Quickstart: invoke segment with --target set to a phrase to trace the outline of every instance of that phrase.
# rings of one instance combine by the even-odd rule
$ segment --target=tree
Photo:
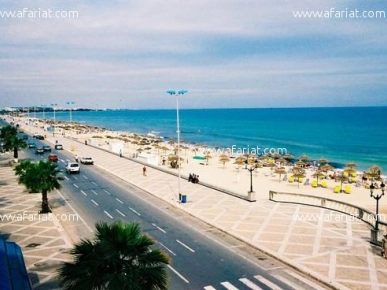
[[[135,223],[124,223],[120,220],[110,224],[101,221],[96,224],[96,232],[93,240],[82,240],[70,251],[74,258],[74,262],[65,262],[58,271],[60,286],[66,289],[113,289],[136,290],[162,290],[167,289],[167,277],[165,265],[169,264],[169,257],[160,250],[151,248],[155,242],[147,235],[141,233],[139,224]]]
[[[25,148],[27,147],[27,143],[22,139],[17,136],[17,129],[10,125],[4,126],[6,127],[1,128],[0,134],[0,138],[2,138],[4,143],[4,146],[3,146],[5,150],[13,150],[15,162],[18,162],[18,150],[21,148]]]
[[[37,164],[30,161],[24,161],[19,164],[15,167],[15,173],[19,178],[19,183],[25,185],[27,189],[33,192],[41,192],[42,196],[42,207],[40,213],[49,213],[51,212],[50,208],[48,204],[48,192],[52,191],[52,190],[61,188],[59,181],[64,179],[59,175],[60,171],[55,163],[41,160]]]

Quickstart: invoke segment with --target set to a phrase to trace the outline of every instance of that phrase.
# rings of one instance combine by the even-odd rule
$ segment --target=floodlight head
[[[179,96],[180,95],[184,94],[188,92],[187,90],[181,90],[179,91],[178,92]]]
[[[171,95],[175,95],[176,93],[176,91],[172,90],[168,90],[167,93]]]

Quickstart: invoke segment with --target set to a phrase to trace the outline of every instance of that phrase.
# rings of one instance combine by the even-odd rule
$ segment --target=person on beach
[[[146,167],[144,165],[143,170],[143,176],[146,176]]]

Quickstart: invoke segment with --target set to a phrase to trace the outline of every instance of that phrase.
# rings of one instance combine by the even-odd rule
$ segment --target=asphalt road
[[[278,261],[221,232],[210,226],[201,222],[168,204],[100,169],[95,165],[81,165],[81,172],[77,174],[66,174],[60,192],[66,199],[70,201],[91,229],[96,221],[103,220],[108,222],[119,219],[128,222],[136,222],[140,223],[142,230],[152,236],[156,240],[156,245],[171,257],[172,263],[168,268],[170,280],[170,289],[205,289],[209,290],[218,289],[329,289],[310,280]],[[65,164],[73,158],[71,154],[65,151],[59,151],[52,149],[53,153],[57,154],[59,158],[58,167],[64,170]],[[25,149],[26,154],[32,159],[47,159],[48,153],[41,155],[35,155],[33,149]],[[38,145],[46,144],[45,141],[31,139]]]

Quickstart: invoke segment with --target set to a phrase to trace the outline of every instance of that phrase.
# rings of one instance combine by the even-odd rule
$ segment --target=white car
[[[84,164],[93,165],[94,162],[92,158],[90,157],[84,157],[80,158],[80,163]]]
[[[74,162],[71,162],[66,165],[66,171],[71,174],[72,173],[80,173],[80,168],[79,164]]]

